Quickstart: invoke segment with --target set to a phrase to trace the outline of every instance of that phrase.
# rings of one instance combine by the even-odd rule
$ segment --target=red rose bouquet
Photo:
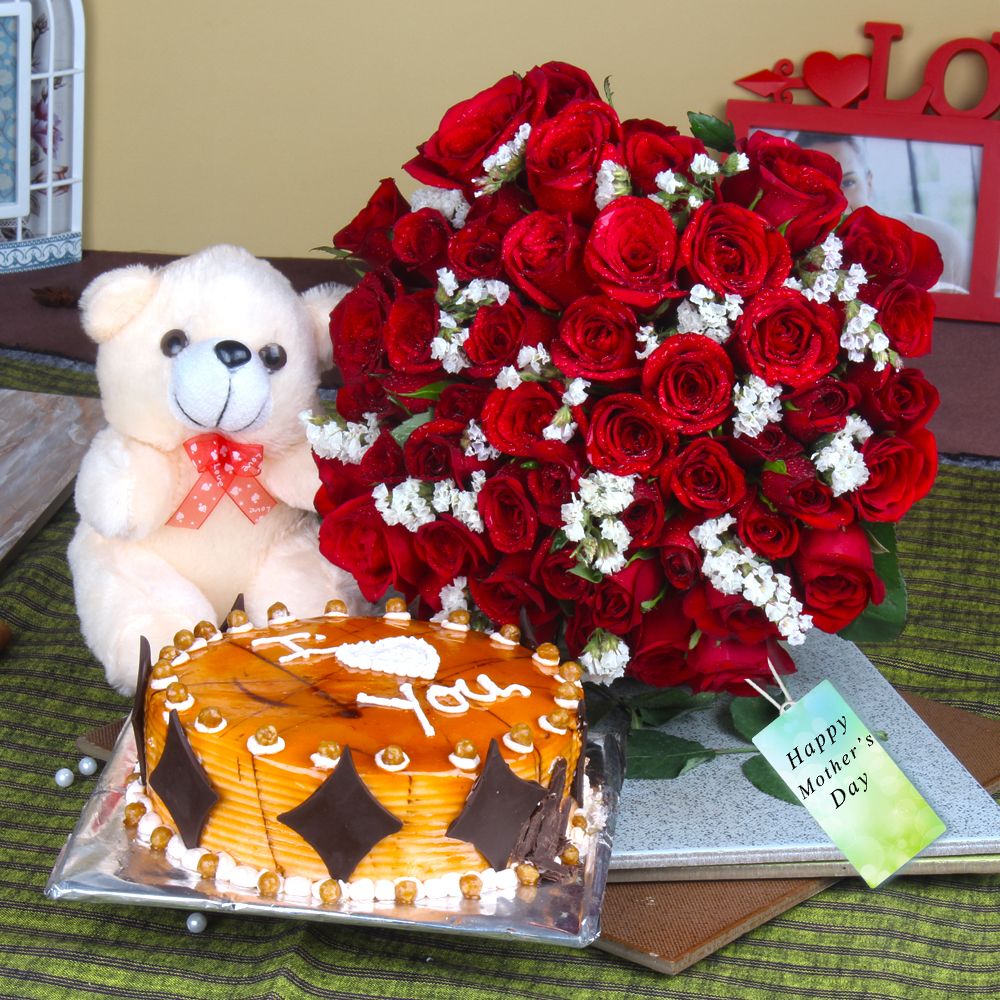
[[[442,614],[468,607],[486,628],[527,619],[538,637],[557,641],[599,681],[629,673],[655,685],[691,684],[697,691],[742,687],[742,679],[794,668],[780,640],[794,647],[812,626],[865,638],[900,625],[906,609],[891,526],[930,489],[937,468],[934,438],[924,427],[938,403],[935,389],[901,358],[929,350],[932,314],[928,289],[941,274],[941,257],[930,239],[865,207],[847,216],[835,159],[760,132],[736,147],[730,128],[706,116],[691,116],[693,138],[649,118],[622,121],[583,71],[559,62],[509,77],[451,109],[405,169],[422,184],[407,203],[392,180],[383,180],[364,210],[334,237],[333,253],[365,262],[368,272],[330,315],[334,356],[344,378],[333,416],[306,419],[320,475],[321,551],[351,574],[373,602],[392,588]]]

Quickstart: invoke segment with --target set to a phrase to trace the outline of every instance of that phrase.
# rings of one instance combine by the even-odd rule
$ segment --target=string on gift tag
[[[768,658],[768,666],[775,681],[784,696],[784,702],[780,703],[777,701],[753,680],[748,678],[744,679],[746,683],[752,687],[757,693],[768,701],[778,710],[779,714],[783,714],[792,708],[796,704],[789,692],[771,660]]]

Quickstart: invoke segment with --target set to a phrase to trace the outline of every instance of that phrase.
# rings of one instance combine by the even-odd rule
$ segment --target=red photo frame
[[[1000,185],[995,180],[1000,177],[1000,120],[978,120],[968,117],[948,117],[920,114],[883,113],[850,108],[734,100],[727,104],[726,115],[732,121],[738,138],[744,138],[754,131],[805,132],[892,139],[951,144],[981,148],[982,154],[975,213],[975,225],[970,258],[968,293],[934,291],[938,315],[942,317],[985,322],[1000,322],[1000,297],[998,293],[998,265],[1000,261]]]

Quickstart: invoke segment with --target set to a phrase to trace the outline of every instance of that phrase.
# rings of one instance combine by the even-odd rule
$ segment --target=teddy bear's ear
[[[350,289],[342,285],[331,283],[314,287],[303,293],[302,298],[312,318],[321,370],[329,369],[332,364],[332,345],[329,329],[329,321],[330,313]]]
[[[102,274],[94,279],[83,292],[80,299],[81,320],[84,331],[97,343],[102,343],[112,338],[149,302],[158,284],[158,278],[154,271],[144,265],[132,265]]]

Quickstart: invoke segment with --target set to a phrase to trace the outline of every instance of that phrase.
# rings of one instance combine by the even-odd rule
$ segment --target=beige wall
[[[305,256],[353,216],[383,176],[400,175],[400,165],[433,130],[445,109],[504,75],[553,58],[576,62],[599,80],[611,73],[616,107],[622,117],[645,116],[683,124],[687,108],[721,113],[727,99],[745,94],[730,82],[788,56],[797,63],[811,51],[828,48],[838,54],[870,51],[860,27],[868,19],[901,22],[908,36],[895,45],[890,91],[903,96],[918,79],[925,59],[940,42],[963,35],[987,39],[1000,22],[997,0],[880,0],[817,0],[793,5],[781,0],[717,0],[713,3],[660,0],[505,0],[498,2],[339,0],[86,0],[88,47],[85,248],[185,252],[213,242],[236,242],[265,255]],[[956,101],[976,87],[975,57],[950,72],[948,94]]]

